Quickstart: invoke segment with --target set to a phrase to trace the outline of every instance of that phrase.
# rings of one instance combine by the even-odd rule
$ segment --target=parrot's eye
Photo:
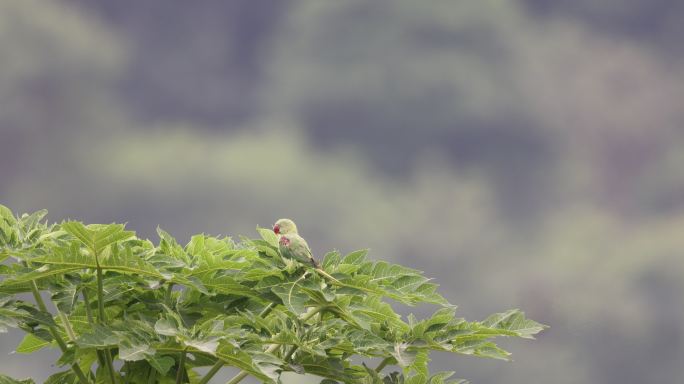
[[[277,224],[273,226],[273,229],[274,233],[279,234],[280,232],[280,226]]]

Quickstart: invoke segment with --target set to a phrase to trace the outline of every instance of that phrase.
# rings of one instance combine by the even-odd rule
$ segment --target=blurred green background
[[[185,242],[195,233],[255,235],[255,225],[267,226],[283,215],[295,219],[317,255],[333,247],[345,251],[369,247],[372,255],[427,271],[466,317],[474,320],[511,307],[522,307],[531,318],[552,325],[536,342],[507,343],[516,362],[481,361],[470,357],[435,355],[433,369],[452,370],[476,383],[679,383],[684,375],[684,49],[684,2],[673,0],[629,1],[607,0],[431,1],[391,0],[241,0],[190,2],[178,0],[0,0],[0,202],[20,212],[49,208],[51,221],[73,218],[89,222],[128,222],[128,227],[156,241],[157,224]],[[43,380],[55,369],[50,351],[31,358],[10,354],[20,337],[18,333],[0,336],[0,373]],[[296,376],[289,383],[317,382]]]

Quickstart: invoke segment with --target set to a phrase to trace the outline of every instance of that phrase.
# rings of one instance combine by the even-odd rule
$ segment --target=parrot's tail
[[[327,279],[338,285],[344,286],[345,284],[341,282],[323,270],[318,262],[312,257],[311,256],[310,260],[315,270],[321,275]]]
[[[315,270],[321,275],[327,279],[338,285],[345,286],[345,284],[341,282],[326,272],[320,268],[316,268]]]

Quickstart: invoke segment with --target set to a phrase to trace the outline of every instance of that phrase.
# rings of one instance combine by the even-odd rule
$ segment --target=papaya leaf
[[[135,361],[142,360],[148,357],[154,355],[155,351],[148,343],[131,341],[132,340],[124,340],[119,343],[119,358],[125,361]]]
[[[279,247],[278,242],[278,236],[274,233],[272,229],[257,227],[257,231],[263,240],[271,246],[277,249]]]
[[[513,309],[503,313],[498,313],[490,316],[480,323],[483,328],[479,332],[490,332],[499,335],[517,336],[522,338],[533,339],[535,335],[548,327],[529,319],[526,319],[524,313],[517,309]]]
[[[157,372],[163,376],[167,374],[172,366],[175,364],[175,360],[168,356],[163,356],[151,355],[146,357],[146,359],[149,363]]]
[[[0,374],[0,384],[35,384],[33,380],[31,379],[18,380],[5,375]]]
[[[15,352],[22,354],[29,354],[35,352],[51,345],[51,342],[38,338],[34,334],[28,333],[16,348]]]
[[[77,382],[77,378],[73,371],[68,370],[66,371],[58,372],[48,377],[44,384],[72,384]]]
[[[84,245],[92,251],[98,254],[111,244],[134,237],[134,232],[124,230],[124,225],[120,224],[112,224],[106,225],[94,224],[86,226],[79,222],[75,221],[69,221],[61,224],[62,229],[75,237]]]

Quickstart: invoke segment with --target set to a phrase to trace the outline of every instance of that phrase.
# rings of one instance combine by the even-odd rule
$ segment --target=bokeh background
[[[295,218],[316,253],[371,247],[371,256],[425,270],[470,320],[513,307],[522,307],[531,318],[552,325],[536,342],[503,342],[515,355],[512,363],[436,354],[433,369],[452,370],[476,383],[680,383],[684,373],[684,2],[677,0],[624,1],[614,0],[421,1],[405,0],[241,0],[190,2],[179,0],[1,0],[0,5],[0,202],[19,212],[48,208],[50,221],[72,218],[90,222],[128,222],[128,227],[156,241],[157,224],[185,242],[194,233],[255,235],[255,225],[267,226],[282,215]],[[21,336],[16,333],[0,336],[0,373],[42,380],[50,374],[53,351],[29,357],[10,354]],[[317,382],[296,376],[289,383]]]

